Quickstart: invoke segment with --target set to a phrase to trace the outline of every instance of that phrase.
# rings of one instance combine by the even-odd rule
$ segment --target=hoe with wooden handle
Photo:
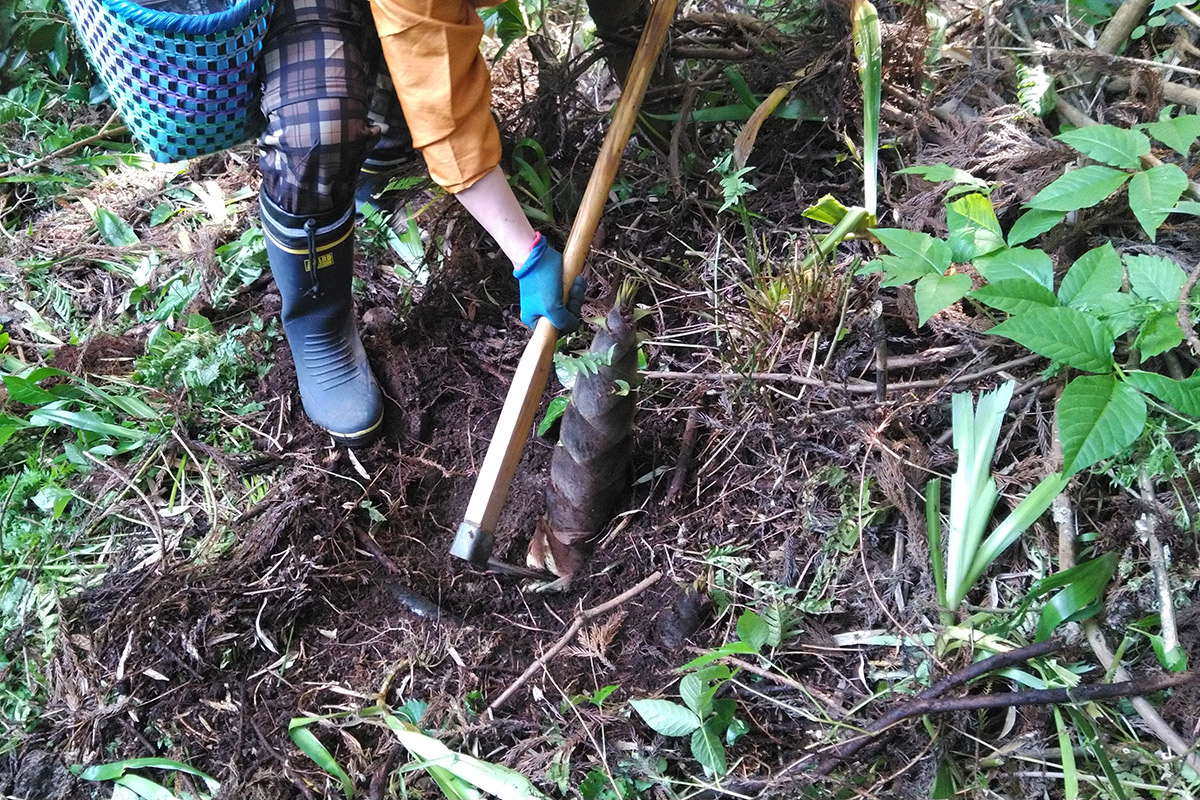
[[[558,332],[544,316],[540,318],[520,359],[466,511],[450,551],[452,555],[478,566],[529,577],[545,577],[545,574],[492,560],[493,533],[547,382]],[[679,0],[656,0],[634,55],[625,86],[613,112],[612,120],[588,183],[563,254],[563,284],[566,292],[580,273],[652,73]]]

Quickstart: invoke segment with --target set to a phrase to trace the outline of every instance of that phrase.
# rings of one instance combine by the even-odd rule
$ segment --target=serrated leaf
[[[947,165],[943,163],[929,165],[919,165],[897,170],[901,174],[915,174],[932,183],[951,182],[956,185],[974,188],[985,193],[989,188],[987,182],[977,178],[967,171]]]
[[[1188,176],[1175,164],[1162,164],[1151,169],[1135,173],[1130,182],[1129,191],[1129,199],[1130,207],[1142,228],[1152,242],[1156,240],[1157,230],[1163,223],[1188,186]]]
[[[1111,243],[1107,243],[1089,251],[1076,260],[1064,277],[1058,292],[1059,301],[1073,308],[1084,310],[1112,295],[1119,292],[1122,284],[1123,272],[1120,259]]]
[[[1062,133],[1054,138],[1067,144],[1096,161],[1115,167],[1137,170],[1140,166],[1140,157],[1149,153],[1151,146],[1149,139],[1140,132],[1118,128],[1108,125],[1090,125]]]
[[[955,263],[964,263],[1004,248],[1005,241],[991,202],[987,197],[978,193],[971,193],[947,205],[947,222],[949,233],[947,240]]]
[[[1200,417],[1200,371],[1184,380],[1178,381],[1157,373],[1142,371],[1130,371],[1125,374],[1125,381],[1137,389],[1152,395],[1181,412],[1193,416]]]
[[[1038,193],[1025,204],[1027,208],[1049,211],[1066,212],[1092,207],[1105,200],[1123,186],[1129,177],[1128,173],[1107,166],[1091,165],[1064,174]]]
[[[899,229],[871,229],[870,232],[878,238],[891,253],[916,269],[920,269],[923,274],[942,274],[951,265],[951,250],[947,243],[924,233]]]
[[[1134,345],[1139,351],[1143,359],[1151,358],[1173,349],[1182,343],[1185,338],[1175,313],[1158,310],[1151,313],[1143,324],[1135,341]]]
[[[737,632],[739,640],[748,644],[757,652],[766,644],[770,634],[769,628],[761,616],[752,610],[745,610],[739,618],[737,624]]]
[[[1186,156],[1200,135],[1200,115],[1185,115],[1168,120],[1163,120],[1143,126],[1151,136],[1169,147],[1181,155]]]
[[[728,772],[725,749],[719,737],[719,732],[712,730],[717,726],[706,724],[693,732],[691,740],[691,751],[697,761],[716,775],[722,776]]]
[[[93,215],[93,220],[102,239],[112,247],[123,247],[136,244],[140,241],[133,229],[113,212],[103,208],[97,208]]]
[[[1107,458],[1120,454],[1139,437],[1147,421],[1145,399],[1131,386],[1119,380],[1113,375],[1078,376],[1068,384],[1060,397],[1057,407],[1057,423],[1063,454],[1063,476],[1070,476]]]
[[[1186,280],[1186,275],[1181,267],[1169,258],[1149,255],[1127,255],[1124,260],[1130,283],[1131,290],[1137,295],[1147,300],[1162,303],[1174,303],[1178,301],[1179,295]]]
[[[1037,308],[1004,321],[991,329],[990,333],[1010,339],[1043,356],[1087,372],[1108,372],[1112,370],[1114,337],[1101,321],[1075,309],[1060,306],[1052,308]]]
[[[674,702],[662,699],[636,699],[630,701],[631,706],[649,726],[661,735],[674,737],[687,735],[698,729],[701,723],[699,717],[691,710]]]
[[[1011,278],[990,283],[971,293],[973,298],[991,307],[996,308],[1011,315],[1021,314],[1039,307],[1058,307],[1058,300],[1050,290],[1029,278]]]
[[[1031,240],[1060,224],[1066,216],[1066,212],[1061,212],[1036,209],[1030,209],[1023,214],[1011,228],[1008,237],[1008,244],[1012,247]]]
[[[934,273],[929,270],[927,263],[907,261],[897,256],[891,255],[881,255],[874,263],[878,264],[884,273],[884,278],[881,282],[881,287],[886,288],[903,285],[914,282],[927,275],[941,273]]]
[[[987,281],[992,282],[1014,279],[1028,278],[1052,292],[1054,286],[1053,263],[1044,251],[1019,247],[1012,247],[975,259],[973,263]]]
[[[914,297],[918,311],[919,325],[923,325],[935,314],[963,298],[971,288],[972,282],[970,277],[960,272],[948,275],[927,275],[919,280],[915,286]]]

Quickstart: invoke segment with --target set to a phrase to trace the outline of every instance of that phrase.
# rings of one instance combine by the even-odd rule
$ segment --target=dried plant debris
[[[599,534],[612,518],[629,483],[629,459],[636,402],[638,348],[633,302],[637,284],[626,282],[618,293],[616,303],[596,333],[588,355],[583,357],[596,368],[580,370],[561,422],[560,441],[551,461],[549,484],[546,489],[546,513],[539,522],[528,552],[528,563],[535,568],[545,568],[559,576],[556,586],[565,588],[588,559]]]

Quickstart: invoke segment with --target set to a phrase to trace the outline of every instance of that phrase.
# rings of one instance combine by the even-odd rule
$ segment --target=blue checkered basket
[[[143,5],[126,0],[67,0],[68,9],[93,63],[121,115],[135,137],[157,161],[176,161],[222,150],[257,135],[262,130],[260,77],[257,64],[274,0],[233,0],[214,9],[206,0],[183,0],[183,11],[154,8],[154,0]]]

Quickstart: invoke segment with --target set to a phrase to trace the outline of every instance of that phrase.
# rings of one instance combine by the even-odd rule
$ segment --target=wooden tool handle
[[[494,531],[549,375],[558,332],[545,317],[540,317],[518,365],[464,516],[464,523],[490,533]],[[580,273],[647,87],[679,0],[656,0],[632,61],[627,82],[614,110],[612,120],[586,188],[563,254],[564,292],[568,293],[574,280]]]

